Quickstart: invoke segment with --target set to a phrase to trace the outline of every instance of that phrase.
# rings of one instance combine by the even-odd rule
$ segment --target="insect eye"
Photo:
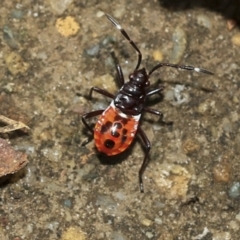
[[[130,74],[129,77],[130,80],[133,80],[134,79],[134,75],[132,74]]]

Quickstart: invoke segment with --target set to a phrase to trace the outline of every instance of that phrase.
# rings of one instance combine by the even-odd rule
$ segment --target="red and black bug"
[[[137,134],[142,138],[145,148],[145,155],[139,173],[140,192],[144,192],[142,176],[149,162],[148,156],[151,148],[151,143],[144,132],[139,125],[139,121],[143,112],[147,112],[159,116],[162,123],[163,114],[159,111],[145,107],[146,99],[150,96],[161,93],[164,88],[163,85],[153,90],[149,90],[150,81],[149,80],[151,74],[156,70],[164,66],[171,67],[178,69],[182,69],[209,74],[214,74],[207,70],[196,67],[167,63],[158,63],[152,70],[147,73],[145,68],[139,69],[142,58],[142,54],[134,42],[130,38],[126,32],[114,18],[107,14],[105,15],[129,42],[136,51],[138,55],[138,60],[134,71],[129,76],[129,80],[125,83],[122,70],[119,64],[117,62],[116,67],[118,76],[118,80],[121,87],[119,91],[115,96],[107,91],[94,86],[90,90],[89,97],[91,100],[93,91],[112,99],[110,106],[106,109],[89,112],[82,116],[82,120],[84,124],[93,134],[96,147],[98,151],[107,155],[110,156],[116,155],[126,150],[130,145]],[[100,115],[94,129],[93,130],[86,121],[88,119]]]

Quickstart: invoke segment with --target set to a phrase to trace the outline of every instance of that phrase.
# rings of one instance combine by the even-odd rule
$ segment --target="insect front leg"
[[[121,66],[119,64],[117,57],[116,57],[114,52],[111,52],[111,55],[114,61],[116,68],[118,77],[117,81],[118,79],[118,83],[120,88],[124,85],[125,82]]]
[[[89,99],[92,99],[92,92],[94,91],[104,96],[108,97],[112,99],[114,99],[114,95],[103,89],[96,87],[92,87],[90,90],[89,95]]]
[[[146,96],[148,97],[155,94],[160,93],[164,90],[164,86],[159,86],[158,88],[151,90],[148,92],[147,92]]]
[[[123,73],[120,65],[118,64],[117,63],[116,68],[118,76],[118,81],[121,88],[124,84],[125,83]]]
[[[145,170],[150,160],[149,158],[148,158],[151,147],[151,144],[148,138],[142,129],[139,126],[138,131],[138,132],[143,141],[143,142],[145,149],[145,154],[144,159],[142,163],[141,167],[139,171],[139,180],[140,192],[144,193],[143,181],[142,177]]]

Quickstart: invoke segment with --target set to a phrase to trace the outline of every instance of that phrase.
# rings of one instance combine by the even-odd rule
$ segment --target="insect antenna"
[[[149,77],[154,71],[155,71],[159,68],[163,67],[164,66],[180,69],[182,69],[192,71],[198,72],[211,75],[214,75],[214,73],[212,73],[212,72],[205,69],[200,68],[188,65],[183,65],[167,63],[160,63],[158,64],[154,67],[153,68],[148,74]]]
[[[114,18],[107,14],[105,14],[109,21],[113,22],[112,23],[122,34],[129,42],[133,47],[136,51],[138,55],[138,61],[136,66],[135,69],[136,70],[138,69],[141,63],[142,59],[142,54],[139,49],[136,45],[131,39],[126,32],[121,26]]]

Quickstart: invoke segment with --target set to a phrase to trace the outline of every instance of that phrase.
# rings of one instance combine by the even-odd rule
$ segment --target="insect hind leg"
[[[87,113],[82,116],[82,121],[84,125],[85,125],[88,130],[92,132],[93,135],[94,131],[91,127],[87,122],[86,120],[93,117],[97,116],[103,113],[105,111],[103,110],[98,110],[94,111]]]
[[[144,108],[144,111],[149,113],[152,114],[159,116],[159,118],[158,122],[159,122],[164,125],[173,125],[173,122],[169,121],[171,122],[165,122],[163,119],[164,116],[163,113],[157,110],[149,108]]]
[[[145,149],[145,154],[144,159],[142,163],[141,167],[139,171],[139,182],[140,192],[143,193],[144,191],[143,181],[142,177],[145,170],[150,160],[149,158],[148,158],[151,147],[151,144],[148,138],[144,132],[140,127],[138,130],[138,132],[140,136],[143,141]]]
[[[112,50],[111,55],[112,56],[115,66],[116,66],[117,76],[119,78],[117,78],[119,86],[120,87],[122,87],[123,86],[125,82],[121,66],[119,64],[117,57],[116,57],[114,52]]]

